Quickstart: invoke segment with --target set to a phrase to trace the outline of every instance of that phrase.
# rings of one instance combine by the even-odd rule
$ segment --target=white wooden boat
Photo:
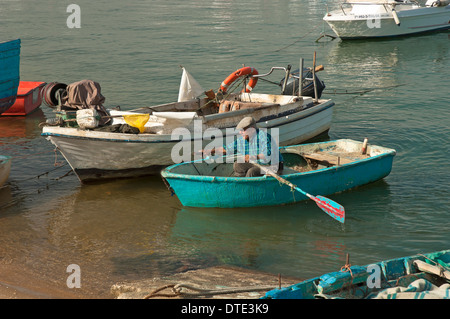
[[[259,128],[267,129],[273,135],[272,129],[276,129],[279,146],[301,143],[328,131],[331,125],[334,102],[330,100],[294,95],[263,94],[250,92],[259,77],[267,76],[276,68],[272,68],[269,73],[261,75],[253,68],[245,67],[234,72],[223,82],[217,94],[211,91],[199,93],[207,93],[205,98],[196,97],[197,93],[187,99],[181,99],[177,102],[142,108],[146,111],[137,112],[108,110],[109,117],[113,119],[110,127],[124,124],[129,115],[146,116],[145,125],[140,125],[139,134],[120,133],[95,129],[82,129],[78,127],[68,127],[72,120],[65,117],[65,124],[61,126],[44,125],[42,135],[57,147],[82,182],[112,178],[134,177],[148,175],[158,175],[163,168],[176,163],[196,159],[193,153],[216,141],[218,134],[225,145],[239,133],[234,129],[243,117],[252,116],[256,121]],[[231,87],[227,93],[229,84],[242,76],[245,72],[252,73],[249,82],[240,93],[232,93]],[[91,108],[74,111],[78,117],[79,113],[92,112]],[[53,92],[53,87],[58,88],[63,86],[49,86],[49,91],[44,93],[45,96]],[[190,79],[188,91],[192,92],[195,82]],[[286,80],[290,73],[286,72]]]
[[[255,107],[220,113],[213,113],[206,115],[197,115],[194,111],[206,103],[206,99],[183,102],[179,102],[152,107],[153,111],[161,111],[162,115],[158,117],[159,112],[153,112],[151,116],[156,119],[147,121],[144,133],[135,134],[104,132],[70,127],[48,126],[43,127],[42,135],[47,137],[59,150],[82,182],[107,178],[128,177],[159,174],[161,169],[174,163],[171,156],[173,148],[179,145],[194,151],[199,149],[212,141],[203,134],[209,128],[217,128],[221,130],[227,140],[227,131],[233,131],[232,136],[236,135],[234,128],[243,117],[250,115],[256,119],[258,128],[279,128],[279,145],[298,144],[328,131],[331,125],[334,102],[330,100],[319,100],[316,104],[311,97],[305,97],[249,93],[242,93],[234,96],[248,105],[254,104]],[[190,138],[180,135],[172,135],[173,130],[180,127],[180,123],[192,133]],[[186,111],[187,116],[180,121],[169,116],[185,113],[168,110]],[[112,116],[119,116],[121,112],[111,112]],[[157,119],[166,116],[163,121]],[[202,110],[207,113],[207,108]],[[198,149],[194,148],[197,144]]]
[[[8,179],[10,173],[11,165],[11,157],[8,156],[4,156],[0,155],[0,187],[1,187],[5,184]]]
[[[416,1],[405,0],[401,1],[383,0],[349,0],[342,3],[340,9],[328,12],[323,19],[327,22],[336,35],[342,39],[353,39],[379,37],[388,37],[406,35],[446,29],[450,29],[450,0],[428,0],[424,5]]]

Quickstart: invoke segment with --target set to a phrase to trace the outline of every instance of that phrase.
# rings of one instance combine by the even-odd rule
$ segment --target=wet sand
[[[143,279],[131,282],[123,282],[112,285],[111,290],[97,295],[91,291],[75,288],[71,289],[62,284],[42,279],[28,270],[20,269],[16,266],[2,264],[0,268],[0,299],[124,299],[141,299],[152,291],[168,284],[187,284],[193,287],[200,287],[213,290],[218,289],[217,284],[221,287],[249,287],[258,288],[272,286],[263,291],[259,290],[239,293],[214,296],[212,298],[250,299],[261,298],[267,291],[277,287],[281,279],[276,275],[234,267],[213,267],[188,271],[162,277]],[[283,287],[300,282],[300,278],[282,277]]]
[[[4,265],[0,265],[0,299],[99,299],[110,299],[114,297],[109,295],[94,297],[85,293],[81,290],[76,288],[70,289],[66,287],[60,287],[52,282],[40,279],[34,274],[22,269],[18,269],[16,266]]]

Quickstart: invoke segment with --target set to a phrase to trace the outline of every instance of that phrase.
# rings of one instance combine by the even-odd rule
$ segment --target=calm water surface
[[[0,263],[26,269],[59,287],[65,288],[68,264],[78,264],[82,271],[82,291],[86,296],[107,295],[111,285],[119,281],[149,278],[207,266],[232,265],[289,276],[308,278],[340,269],[348,252],[353,264],[366,264],[386,259],[450,248],[449,195],[450,165],[448,160],[450,125],[448,84],[450,53],[449,31],[389,40],[343,42],[339,40],[314,42],[324,32],[331,35],[331,30],[321,21],[326,9],[326,1],[161,1],[76,1],[81,9],[81,29],[69,29],[66,24],[68,1],[2,1],[0,8],[0,39],[22,38],[21,80],[70,83],[84,79],[93,79],[101,84],[106,106],[120,105],[124,110],[170,102],[177,100],[182,64],[205,89],[216,89],[224,78],[244,64],[257,68],[260,73],[268,72],[272,66],[298,66],[300,57],[311,66],[314,50],[326,70],[318,74],[327,86],[323,97],[333,99],[336,104],[332,127],[326,139],[347,138],[362,140],[367,137],[371,143],[397,149],[392,172],[385,180],[329,197],[346,207],[347,219],[343,226],[324,214],[312,201],[282,207],[230,210],[185,208],[167,191],[159,176],[81,186],[60,154],[55,153],[52,144],[40,136],[39,123],[53,117],[51,109],[45,106],[26,118],[0,117],[0,154],[13,156],[13,167],[7,186],[0,190]],[[260,81],[255,91],[278,93],[278,86]],[[273,82],[282,79],[280,74],[273,77]]]

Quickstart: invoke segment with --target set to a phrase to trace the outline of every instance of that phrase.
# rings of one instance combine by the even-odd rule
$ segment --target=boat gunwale
[[[450,8],[450,4],[442,7],[426,7],[424,6],[420,7],[401,10],[397,11],[397,14],[399,18],[405,19],[421,17],[432,16],[443,13],[447,13],[448,8]],[[368,17],[357,17],[362,14],[350,12],[347,14],[342,14],[342,10],[333,10],[326,14],[323,18],[324,21],[329,22],[342,22],[363,21],[367,21]],[[374,15],[378,14],[380,15],[375,18],[385,20],[392,20],[393,17],[390,11],[380,13],[373,13]],[[399,5],[405,5],[404,3]],[[422,12],[427,11],[429,12]],[[351,19],[348,18],[351,17]]]
[[[40,84],[32,87],[29,87],[27,92],[25,93],[17,94],[17,97],[26,97],[33,93],[34,90],[39,89],[40,89],[46,85],[46,82],[38,81],[20,81],[20,83],[25,82],[38,83]],[[20,87],[20,84],[19,85]]]

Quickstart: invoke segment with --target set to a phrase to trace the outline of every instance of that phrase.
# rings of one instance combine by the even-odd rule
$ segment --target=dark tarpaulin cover
[[[100,116],[99,125],[102,126],[110,122],[111,118],[105,116],[109,115],[103,105],[105,98],[101,93],[101,89],[100,84],[91,80],[82,80],[68,85],[66,89],[66,93],[62,98],[62,105],[70,108],[77,109],[95,109]]]

